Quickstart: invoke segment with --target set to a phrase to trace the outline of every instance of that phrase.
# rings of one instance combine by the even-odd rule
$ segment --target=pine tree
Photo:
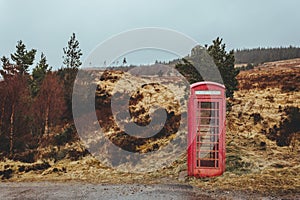
[[[35,58],[36,50],[34,49],[29,50],[31,51],[27,51],[26,48],[25,43],[24,45],[21,39],[20,41],[18,41],[16,48],[16,52],[13,54],[11,54],[11,58],[15,63],[16,68],[19,74],[24,75],[24,74],[28,74],[28,70],[29,66],[33,64]]]
[[[184,58],[183,57],[182,61],[175,66],[178,71],[185,77],[186,77],[190,84],[198,82],[203,81],[203,79],[199,72],[197,70],[193,65],[191,62]]]
[[[4,79],[1,83],[3,94],[1,97],[1,116],[0,120],[1,122],[1,130],[7,139],[7,151],[11,159],[13,157],[15,152],[19,152],[23,151],[26,147],[23,137],[27,136],[29,132],[28,121],[28,113],[30,101],[31,101],[28,84],[29,77],[28,70],[29,66],[33,64],[35,57],[36,50],[34,49],[27,51],[25,46],[22,41],[18,41],[16,48],[16,52],[11,55],[12,63],[9,58],[3,57],[1,58],[2,64],[2,68],[0,69],[0,73]]]
[[[226,48],[225,44],[222,44],[222,39],[218,38],[212,42],[214,43],[208,47],[206,46],[206,50],[198,46],[192,49],[192,54],[187,59],[183,58],[182,61],[175,66],[178,71],[185,77],[186,77],[190,84],[197,82],[203,81],[204,80],[202,76],[196,68],[195,68],[194,64],[196,61],[199,67],[200,65],[203,69],[199,71],[205,72],[209,81],[213,81],[218,82],[219,79],[215,80],[214,73],[214,68],[210,65],[212,64],[211,57],[213,60],[215,65],[217,66],[222,78],[224,84],[226,88],[226,97],[233,97],[234,90],[237,90],[238,82],[236,78],[240,70],[234,68],[235,57],[234,59],[234,52],[233,50],[227,53],[225,48]]]
[[[39,90],[46,75],[48,73],[51,71],[52,67],[51,67],[48,65],[46,56],[42,52],[41,57],[39,62],[33,70],[32,73],[31,91],[33,96],[36,96]]]
[[[213,59],[221,74],[224,84],[226,88],[226,96],[229,97],[233,97],[233,93],[237,90],[238,82],[236,78],[236,77],[239,73],[238,69],[234,68],[235,57],[234,56],[234,52],[232,49],[231,51],[227,53],[225,47],[226,49],[226,45],[222,43],[222,38],[221,40],[219,37],[215,40],[214,40],[212,45],[207,48],[208,53]]]
[[[68,46],[64,48],[63,49],[64,54],[63,59],[63,63],[66,67],[67,68],[79,68],[82,63],[80,60],[80,58],[82,55],[81,49],[79,47],[79,43],[77,39],[76,38],[75,33],[73,33],[69,41],[68,42]]]
[[[9,58],[8,58],[4,56],[1,59],[2,65],[2,69],[0,69],[0,73],[3,78],[5,79],[12,76],[17,74],[18,72],[15,65],[10,62]]]
[[[63,49],[64,54],[63,59],[64,68],[58,70],[58,74],[62,81],[63,81],[64,87],[65,99],[67,107],[67,110],[65,114],[66,115],[65,117],[69,119],[72,119],[72,95],[74,82],[78,71],[78,69],[82,63],[80,60],[80,58],[82,55],[81,49],[79,47],[79,43],[76,37],[74,32],[68,42],[68,46],[64,48]]]
[[[1,149],[5,155],[11,158],[15,157],[15,153],[23,152],[28,147],[27,143],[33,141],[24,139],[25,138],[31,138],[30,127],[30,115],[29,111],[31,100],[30,92],[28,82],[30,78],[28,72],[29,66],[33,64],[35,57],[36,50],[34,49],[27,51],[25,46],[22,41],[18,41],[15,54],[11,54],[11,60],[6,57],[2,57],[1,60],[2,64],[0,69],[0,73],[3,79],[1,82],[1,102],[0,100],[1,112],[0,120],[1,126],[1,145]]]

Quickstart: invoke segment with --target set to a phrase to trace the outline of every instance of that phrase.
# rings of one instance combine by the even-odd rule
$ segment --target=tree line
[[[238,49],[234,52],[235,58],[235,62],[236,64],[240,64],[245,63],[255,65],[262,63],[289,59],[300,58],[300,48],[291,46],[287,47],[271,48],[262,48],[248,49],[244,49],[240,50]]]
[[[29,73],[29,68],[33,65],[37,53],[36,49],[27,50],[26,46],[21,40],[17,42],[16,51],[8,57],[3,56],[1,59],[0,73],[2,77],[0,83],[0,158],[7,157],[13,159],[19,153],[32,150],[36,150],[40,143],[43,135],[49,133],[51,128],[64,123],[72,121],[71,100],[73,83],[75,79],[78,69],[81,64],[80,58],[82,54],[78,41],[73,33],[68,43],[67,47],[63,48],[63,67],[56,71],[52,71],[52,67],[47,63],[47,59],[44,53],[41,53],[40,58],[33,70]]]

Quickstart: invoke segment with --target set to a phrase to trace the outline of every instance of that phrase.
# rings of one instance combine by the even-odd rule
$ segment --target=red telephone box
[[[225,86],[214,82],[199,82],[191,85],[189,90],[191,90],[188,105],[188,176],[207,177],[218,176],[222,174],[225,170],[225,123],[226,109]]]

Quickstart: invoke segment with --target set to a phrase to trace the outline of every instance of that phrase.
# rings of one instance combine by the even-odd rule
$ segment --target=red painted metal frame
[[[225,138],[226,126],[225,122],[226,114],[226,106],[225,89],[224,85],[212,82],[199,82],[191,85],[190,88],[191,92],[190,97],[188,101],[188,159],[187,157],[188,163],[188,176],[206,177],[210,177],[222,175],[225,170],[225,159],[226,155]],[[218,167],[202,167],[200,163],[200,167],[197,167],[196,152],[197,138],[197,132],[195,124],[196,122],[196,108],[195,102],[199,102],[197,101],[204,102],[219,102],[219,124],[218,122],[219,130],[219,136],[218,163]],[[195,92],[200,90],[203,91],[220,91],[220,95],[209,95],[205,94],[200,95],[196,95]]]

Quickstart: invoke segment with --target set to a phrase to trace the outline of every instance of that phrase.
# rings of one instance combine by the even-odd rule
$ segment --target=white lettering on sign
[[[211,90],[199,90],[194,92],[196,93],[194,94],[199,95],[221,95],[221,91]]]

